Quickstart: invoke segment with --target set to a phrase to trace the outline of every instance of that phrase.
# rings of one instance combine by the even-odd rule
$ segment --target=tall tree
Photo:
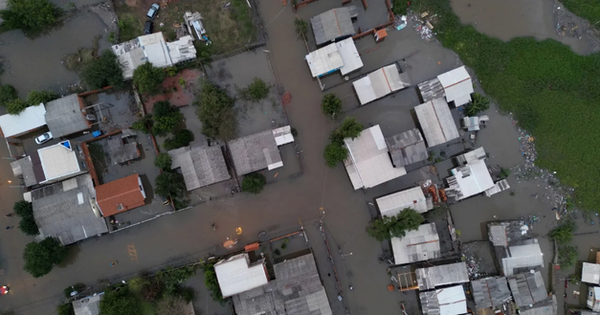
[[[182,123],[183,119],[183,114],[179,110],[179,109],[170,104],[168,101],[158,101],[153,106],[153,113],[152,117],[154,122],[153,121],[152,133],[159,135],[164,135],[172,131]]]
[[[171,170],[172,160],[171,156],[167,153],[159,153],[156,158],[154,162],[155,166],[162,170]]]
[[[84,66],[81,74],[84,80],[90,89],[99,89],[107,86],[120,87],[124,87],[123,70],[116,55],[111,50],[105,50],[98,58]]]
[[[162,83],[166,77],[166,73],[160,68],[154,67],[151,63],[147,62],[142,65],[137,67],[134,71],[133,76],[133,84],[136,86],[140,93],[155,92],[158,90],[158,85]]]
[[[155,184],[155,193],[165,198],[169,197],[176,198],[180,198],[184,196],[186,189],[182,176],[178,173],[170,171],[165,171],[156,177]]]
[[[54,266],[60,264],[66,257],[69,251],[63,246],[62,246],[58,240],[54,238],[47,238],[38,243],[36,242],[32,242],[26,245],[23,256],[25,262],[24,269],[26,271],[36,278],[46,275],[52,270]]]
[[[322,99],[322,104],[321,102],[323,113],[326,115],[331,118],[334,118],[340,114],[342,107],[342,103],[340,99],[333,93],[329,93],[325,95],[324,95]]]
[[[51,26],[56,23],[60,10],[48,0],[8,0],[8,9],[0,11],[0,16],[4,21],[5,26],[10,29],[19,29],[35,31],[40,31],[49,26]]]
[[[338,133],[344,138],[351,138],[353,139],[359,136],[363,129],[364,128],[362,124],[358,123],[355,118],[351,117],[346,117],[341,126],[337,129],[337,133]]]
[[[219,138],[225,140],[229,140],[235,136],[236,124],[235,118],[233,112],[234,99],[229,96],[226,91],[222,89],[212,82],[203,78],[200,82],[201,88],[198,97],[198,104],[199,108],[198,113],[199,118],[202,123],[202,133],[212,138]]]
[[[266,179],[264,175],[260,173],[250,173],[252,174],[247,174],[244,178],[242,182],[242,190],[248,192],[255,194],[259,194],[263,189],[265,184],[266,184]]]
[[[105,315],[119,315],[142,314],[142,306],[139,299],[125,286],[117,291],[110,291],[105,294],[99,305],[100,309],[100,314]]]

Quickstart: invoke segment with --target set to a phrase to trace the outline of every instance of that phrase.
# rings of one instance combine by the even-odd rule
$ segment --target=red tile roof
[[[96,200],[104,217],[127,211],[145,204],[143,195],[141,193],[138,181],[139,175],[135,174],[96,187]]]

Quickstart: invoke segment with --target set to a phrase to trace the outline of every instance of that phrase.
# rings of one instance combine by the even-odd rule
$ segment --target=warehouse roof
[[[272,170],[284,166],[272,130],[265,130],[265,131],[229,141],[228,146],[238,175],[243,175],[265,169]]]
[[[490,277],[471,281],[472,293],[477,308],[487,308],[498,307],[512,299],[511,292],[509,291],[507,279],[504,277]]]
[[[247,253],[242,253],[217,262],[214,266],[216,274],[223,297],[229,297],[264,285],[268,283],[268,276],[264,262],[264,258],[254,263],[250,263],[249,257]]]
[[[436,78],[429,80],[425,81],[418,84],[418,88],[421,95],[424,103],[431,101],[435,99],[442,98],[444,97],[444,89],[438,78]]]
[[[6,114],[0,116],[0,135],[5,138],[15,137],[23,135],[29,132],[45,126],[46,122],[45,118],[46,110],[44,104],[40,104],[36,106],[30,106],[17,115]]]
[[[419,290],[424,291],[447,285],[467,283],[469,280],[466,264],[465,262],[456,263],[436,266],[425,268],[419,268],[415,270]]]
[[[376,202],[382,216],[386,216],[390,217],[398,215],[403,209],[410,208],[420,213],[423,213],[433,209],[433,202],[425,197],[422,189],[418,186],[387,195],[376,199]]]
[[[543,267],[543,253],[542,253],[537,239],[532,239],[529,244],[509,246],[507,250],[507,257],[502,258],[502,265],[504,276],[511,276],[519,272],[539,267]]]
[[[456,107],[464,105],[471,101],[471,93],[474,92],[472,80],[465,67],[463,66],[437,76],[444,89],[446,99],[448,103],[454,102]]]
[[[89,129],[91,125],[85,118],[85,113],[81,111],[85,108],[82,99],[76,94],[71,94],[71,95],[51,101],[45,104],[46,110],[45,119],[49,129],[52,133],[54,138],[58,138]]]
[[[345,7],[335,8],[320,14],[311,18],[311,24],[317,45],[321,45],[328,42],[334,41],[338,38],[352,36],[355,32],[354,27],[351,19],[357,15],[357,10],[355,6],[347,6]]]
[[[548,295],[540,270],[532,273],[528,272],[515,275],[508,278],[508,283],[516,304],[520,307],[532,305],[547,299]]]
[[[175,169],[180,168],[188,191],[192,190],[226,180],[231,178],[220,146],[216,146],[206,147],[193,143],[189,146],[179,148],[168,152],[172,159],[171,169]]]
[[[352,83],[359,99],[361,106],[383,97],[393,92],[395,92],[410,86],[410,81],[408,75],[405,73],[401,73],[401,71],[396,64],[392,64],[374,71]]]
[[[428,152],[421,132],[416,128],[392,136],[385,139],[392,159],[392,162],[395,167],[408,165],[428,159]]]
[[[423,315],[458,315],[467,313],[467,306],[465,293],[462,285],[461,285],[440,289],[433,291],[420,292],[419,296],[421,303]]]
[[[427,142],[428,147],[431,147],[448,142],[459,137],[459,133],[447,103],[442,99],[436,99],[422,104],[415,107],[415,111]]]
[[[441,257],[439,238],[435,223],[421,224],[417,230],[407,231],[404,237],[392,237],[391,242],[395,263],[398,265],[412,263]]]

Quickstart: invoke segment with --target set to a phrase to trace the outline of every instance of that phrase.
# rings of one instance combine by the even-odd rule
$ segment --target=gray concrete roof
[[[188,191],[226,180],[231,178],[220,146],[213,146],[209,147],[192,144],[192,145],[169,151],[168,152],[172,159],[172,169],[180,168]]]
[[[441,83],[437,77],[436,78],[422,82],[418,84],[418,88],[421,95],[424,103],[428,102],[432,100],[444,97],[444,89]]]
[[[43,177],[43,172],[41,172],[41,178],[36,178],[36,173],[34,172],[33,161],[31,156],[27,156],[10,163],[14,176],[22,176],[24,182],[26,187],[29,187],[37,184],[41,181],[45,180],[45,177]],[[34,153],[37,154],[37,151]]]
[[[489,277],[472,281],[471,280],[472,294],[477,308],[487,308],[498,307],[512,299],[511,293],[509,290],[507,280],[505,277]]]
[[[74,310],[75,315],[100,315],[100,307],[99,309],[100,302],[104,296],[104,291],[102,293],[77,300],[72,302]]]
[[[85,174],[35,190],[31,192],[34,217],[40,231],[41,236],[46,237],[55,236],[65,245],[71,244],[84,239],[108,232],[108,228],[104,219],[95,215],[90,202],[90,198],[95,198],[95,192],[90,174]]]
[[[428,152],[421,132],[416,128],[392,136],[385,139],[387,145],[391,156],[393,165],[397,167],[409,165],[421,161],[428,159]]]
[[[268,130],[261,132],[237,139],[231,140],[228,144],[237,174],[239,176],[261,170],[266,169],[271,165],[276,165],[283,162],[282,161],[275,139],[271,130]]]
[[[536,271],[533,273],[527,272],[515,275],[508,278],[508,283],[516,304],[520,307],[531,305],[541,302],[547,299],[548,295],[542,275],[540,271]]]
[[[109,137],[106,141],[108,149],[107,151],[110,157],[113,165],[124,163],[140,157],[140,152],[137,144],[132,137],[131,130],[126,133],[119,134]],[[123,139],[128,137],[130,137],[128,143],[124,143]]]
[[[316,44],[319,45],[333,41],[341,37],[345,37],[353,35],[355,32],[353,24],[351,19],[357,15],[357,10],[355,6],[347,6],[329,10],[311,18],[311,24],[313,32],[315,36]]]
[[[419,268],[415,270],[419,290],[423,291],[433,289],[437,287],[454,284],[460,284],[469,282],[468,274],[465,262],[456,263],[436,266],[425,268]]]
[[[46,103],[46,122],[50,131],[51,131],[55,139],[79,132],[90,128],[85,118],[85,114],[82,111],[77,94],[71,94],[71,95]]]

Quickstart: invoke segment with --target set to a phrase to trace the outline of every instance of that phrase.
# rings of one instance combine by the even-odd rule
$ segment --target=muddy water
[[[531,36],[541,40],[551,38],[569,46],[575,52],[579,54],[588,54],[591,50],[590,44],[584,40],[571,37],[561,37],[555,32],[556,24],[554,17],[554,0],[507,0],[503,1],[491,0],[451,0],[452,7],[463,23],[473,25],[478,31],[505,41],[518,37]]]
[[[100,41],[100,50],[105,49],[109,47],[105,30],[107,26],[96,14],[89,12],[82,13],[66,21],[60,26],[43,36],[33,39],[28,38],[19,30],[12,31],[0,34],[0,58],[4,58],[8,68],[0,78],[2,84],[10,84],[17,88],[21,97],[25,97],[29,90],[50,89],[63,94],[65,93],[63,89],[67,86],[78,82],[77,73],[68,70],[60,60],[67,54],[75,52],[82,47],[92,47],[94,36],[103,36]]]

